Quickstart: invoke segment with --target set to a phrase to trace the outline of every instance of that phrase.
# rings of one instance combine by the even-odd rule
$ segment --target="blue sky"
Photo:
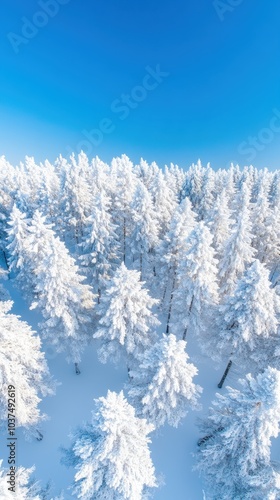
[[[0,154],[4,154],[11,162],[17,162],[27,154],[40,161],[46,158],[53,160],[60,153],[66,157],[71,150],[77,152],[81,147],[91,156],[97,155],[106,161],[125,152],[136,163],[142,155],[149,162],[155,160],[160,166],[173,162],[185,167],[200,158],[204,164],[209,161],[214,168],[227,167],[232,160],[242,166],[251,163],[258,167],[279,168],[280,148],[280,37],[279,33],[280,3],[274,0],[267,3],[251,0],[195,0],[152,1],[105,0],[101,2],[79,0],[1,0],[0,89]]]

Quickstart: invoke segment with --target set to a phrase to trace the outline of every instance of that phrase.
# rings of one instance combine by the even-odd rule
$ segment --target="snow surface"
[[[56,355],[53,349],[43,344],[50,371],[59,384],[55,396],[44,398],[40,405],[41,410],[50,418],[42,424],[44,439],[40,442],[34,440],[30,442],[25,440],[22,431],[17,430],[17,464],[27,467],[36,466],[35,477],[44,485],[49,481],[53,483],[52,494],[57,494],[63,489],[65,499],[74,498],[68,488],[73,481],[74,468],[68,469],[60,463],[61,455],[60,446],[70,447],[69,432],[76,427],[91,419],[91,413],[94,408],[93,399],[106,395],[108,389],[119,392],[127,381],[127,366],[115,368],[113,363],[101,364],[97,357],[97,342],[94,342],[83,355],[81,365],[81,374],[77,376],[72,365],[67,363],[63,354]],[[213,361],[202,355],[197,345],[197,341],[189,334],[187,340],[187,350],[191,360],[200,371],[193,381],[203,387],[203,393],[200,399],[202,407],[200,411],[190,411],[177,429],[167,425],[152,433],[151,453],[157,476],[162,484],[152,492],[154,500],[199,500],[205,498],[203,490],[203,482],[197,473],[192,470],[195,460],[192,453],[196,451],[199,432],[196,423],[197,418],[206,413],[217,391],[217,386],[227,362],[222,366],[215,366]],[[36,330],[41,317],[35,310],[30,311],[18,290],[14,288],[12,280],[8,280],[4,284],[14,302],[12,312],[19,315]],[[237,386],[237,380],[244,375],[234,364],[230,371],[225,385]],[[3,435],[0,445],[0,455],[3,459],[3,466],[7,467],[8,452],[6,448],[5,435]],[[272,448],[272,459],[279,459],[279,438]],[[165,331],[166,320],[164,316],[159,332]]]

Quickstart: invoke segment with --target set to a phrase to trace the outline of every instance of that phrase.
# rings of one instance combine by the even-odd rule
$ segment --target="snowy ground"
[[[22,432],[17,431],[17,464],[29,467],[36,464],[36,477],[44,486],[50,479],[53,483],[53,494],[57,494],[63,489],[65,499],[73,498],[68,488],[74,478],[74,469],[68,469],[60,464],[61,454],[59,447],[64,446],[68,447],[70,443],[69,434],[71,430],[91,418],[91,412],[94,408],[93,399],[107,394],[107,390],[120,391],[127,380],[127,371],[125,367],[116,369],[111,363],[104,365],[97,360],[96,345],[92,345],[83,356],[81,367],[82,375],[76,376],[73,366],[67,364],[62,355],[56,355],[44,345],[51,374],[60,384],[54,397],[45,398],[40,405],[43,412],[47,413],[49,419],[42,424],[44,439],[40,442],[35,441],[29,442],[25,440]],[[158,476],[163,476],[164,484],[154,491],[154,500],[203,500],[203,480],[192,470],[194,463],[193,453],[196,449],[196,445],[199,435],[195,420],[206,412],[217,391],[217,384],[226,366],[215,367],[212,361],[202,356],[194,340],[189,337],[187,349],[191,360],[198,368],[199,374],[194,381],[203,387],[203,394],[201,398],[202,411],[191,411],[177,429],[167,426],[152,434],[152,457]],[[9,291],[14,304],[13,312],[19,315],[36,330],[39,316],[35,311],[30,311],[17,290],[13,288],[12,281],[6,281],[5,286]],[[234,365],[230,372],[225,385],[236,386],[237,379],[242,375]],[[5,448],[5,439],[1,440],[0,447],[5,466],[8,453]],[[279,460],[279,440],[273,450],[273,458]],[[161,330],[165,331],[165,324]]]

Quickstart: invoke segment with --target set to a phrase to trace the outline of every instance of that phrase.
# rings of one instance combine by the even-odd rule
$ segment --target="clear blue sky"
[[[125,153],[137,162],[141,156],[149,161],[156,160],[161,166],[172,161],[186,167],[200,157],[203,163],[210,161],[214,168],[225,167],[233,160],[242,165],[252,163],[258,167],[280,168],[280,2],[276,0],[265,2],[258,0],[188,0],[159,1],[105,0],[101,1],[69,0],[2,0],[0,22],[1,37],[0,52],[0,127],[0,154],[4,154],[12,162],[17,162],[27,154],[40,161],[48,157],[51,161],[60,153],[65,155],[82,147],[92,156],[98,155],[108,161],[114,156]],[[165,75],[151,76],[158,69]]]

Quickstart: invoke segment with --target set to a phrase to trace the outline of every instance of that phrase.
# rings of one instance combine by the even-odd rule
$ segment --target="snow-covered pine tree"
[[[150,439],[147,435],[154,430],[153,425],[147,423],[145,419],[136,418],[134,409],[124,397],[123,392],[117,393],[108,391],[107,397],[102,397],[96,400],[96,412],[92,414],[92,422],[77,430],[72,436],[72,444],[69,450],[63,450],[64,454],[62,461],[68,467],[75,467],[76,471],[73,492],[77,497],[83,500],[110,500],[142,500],[146,490],[157,486],[154,470],[149,448]]]
[[[257,250],[255,256],[263,263],[268,263],[266,252],[270,237],[270,233],[272,229],[269,223],[271,220],[271,211],[269,205],[268,193],[269,189],[269,184],[261,183],[259,187],[256,203],[252,211],[252,232],[253,236],[252,241],[252,246]]]
[[[130,241],[130,246],[134,261],[136,258],[139,262],[140,280],[142,281],[143,276],[151,276],[153,264],[152,257],[154,254],[154,250],[158,243],[159,224],[158,223],[157,215],[154,208],[151,195],[143,183],[139,180],[136,186],[131,204],[132,224],[132,231],[129,239]]]
[[[259,374],[254,379],[250,373],[240,382],[242,387],[241,391],[227,387],[227,393],[223,395],[217,394],[217,398],[210,409],[208,418],[201,422],[200,428],[203,436],[198,442],[199,448],[197,453],[198,463],[196,467],[203,475],[208,487],[207,498],[214,500],[261,500],[265,499],[278,500],[280,493],[280,474],[271,460],[270,453],[271,437],[278,437],[280,416],[280,372],[269,366],[264,372]]]
[[[163,174],[162,170],[158,170],[157,175],[155,176],[152,188],[151,187],[154,201],[155,210],[157,215],[159,226],[159,238],[162,239],[168,230],[171,219],[174,211],[177,205],[176,197],[174,192],[168,185]]]
[[[182,418],[186,415],[189,407],[194,408],[198,407],[197,401],[202,389],[193,383],[193,377],[198,374],[195,366],[188,362],[189,357],[185,350],[186,346],[186,342],[182,340],[177,341],[174,335],[163,335],[161,339],[153,346],[144,352],[142,359],[138,367],[131,372],[131,379],[129,387],[129,395],[140,417],[145,418],[157,428],[163,425],[167,422],[169,425],[177,427]]]
[[[228,205],[228,196],[225,187],[218,196],[214,204],[213,208],[207,215],[207,224],[212,234],[213,238],[212,244],[216,252],[217,257],[220,259],[223,254],[224,256],[225,248],[225,244],[229,237],[231,233],[231,227],[233,222],[231,218],[231,211]]]
[[[109,180],[111,184],[112,214],[113,222],[116,226],[116,230],[118,235],[122,253],[122,259],[125,264],[127,259],[131,257],[129,251],[130,250],[127,245],[127,237],[131,234],[132,224],[131,204],[137,181],[137,176],[133,169],[133,164],[126,155],[123,155],[119,158],[115,158],[112,160]]]
[[[222,296],[231,295],[235,289],[237,281],[246,268],[246,266],[252,262],[256,250],[251,246],[252,238],[252,224],[250,218],[250,191],[245,183],[243,183],[241,194],[239,194],[237,206],[238,219],[231,235],[225,245],[223,255],[219,263],[219,276],[221,292]]]
[[[171,220],[169,230],[165,236],[158,250],[158,259],[162,262],[161,266],[158,266],[158,282],[159,286],[163,291],[163,295],[162,302],[163,306],[168,305],[168,318],[167,322],[166,333],[169,333],[169,325],[171,316],[174,290],[176,286],[177,270],[180,259],[183,259],[187,249],[187,239],[191,231],[195,225],[195,215],[192,210],[191,201],[186,197],[176,208]]]
[[[0,419],[6,427],[8,408],[8,387],[11,387],[11,392],[15,392],[17,427],[23,427],[27,435],[35,435],[39,440],[42,436],[38,430],[38,426],[44,418],[38,406],[41,400],[38,394],[45,396],[54,394],[55,385],[50,376],[43,352],[40,350],[41,344],[39,337],[35,335],[28,324],[9,312],[13,304],[12,300],[4,302],[0,302],[0,321],[1,325],[0,334],[0,370],[1,376],[0,399]]]
[[[32,275],[31,262],[29,256],[31,248],[27,246],[27,242],[29,222],[26,218],[26,214],[22,213],[14,204],[8,223],[6,246],[6,252],[8,259],[9,273],[12,272],[15,277],[16,284],[22,289],[26,296],[30,296],[32,289],[34,279]]]
[[[78,366],[83,350],[90,340],[89,327],[89,323],[93,320],[94,296],[89,285],[82,283],[86,279],[78,273],[78,267],[75,263],[75,260],[70,256],[68,251],[63,242],[53,235],[49,243],[47,254],[43,257],[42,261],[37,263],[35,270],[37,276],[35,290],[35,299],[31,306],[31,310],[37,307],[41,310],[44,320],[39,325],[43,335],[55,348],[59,352],[65,352],[67,357],[67,361],[75,363],[76,373],[80,373]]]
[[[27,469],[21,466],[16,468],[15,475],[15,486],[13,483],[13,475],[11,475],[10,469],[6,469],[2,468],[2,464],[3,460],[0,460],[0,496],[1,500],[42,500],[42,498],[39,494],[40,490],[38,483],[34,482],[31,476],[34,470],[34,467]]]
[[[213,207],[215,199],[214,197],[215,181],[215,174],[209,164],[207,164],[207,168],[205,170],[202,181],[201,194],[200,202],[197,208],[198,216],[198,220],[202,220],[206,223],[208,220],[209,215]]]
[[[273,356],[274,351],[278,325],[278,320],[277,316],[280,311],[280,306],[279,299],[269,280],[269,272],[263,264],[256,259],[244,273],[238,282],[233,296],[227,298],[222,305],[220,305],[217,323],[217,332],[212,338],[212,352],[214,357],[219,353],[218,356],[227,356],[234,360],[239,364],[254,372],[264,369],[269,363]],[[224,377],[220,382],[219,387],[223,385]],[[211,346],[208,346],[208,352],[210,352]]]
[[[91,210],[91,215],[85,221],[84,232],[80,246],[82,255],[79,258],[84,273],[88,276],[90,285],[98,296],[98,304],[100,300],[101,294],[104,289],[106,282],[112,274],[116,266],[117,255],[119,246],[115,232],[116,228],[113,223],[111,215],[109,211],[110,205],[110,201],[103,190],[94,196],[93,204]]]
[[[217,261],[214,257],[214,248],[211,246],[212,242],[212,236],[206,225],[201,221],[195,227],[190,234],[186,243],[188,249],[179,256],[179,262],[177,274],[177,286],[174,291],[173,302],[173,314],[171,324],[171,330],[184,340],[188,329],[191,328],[192,332],[198,335],[202,335],[207,325],[211,320],[211,314],[218,301],[217,270]]]
[[[123,262],[113,277],[100,301],[100,311],[101,317],[98,330],[94,333],[93,338],[102,340],[99,349],[99,357],[101,361],[105,363],[110,358],[116,362],[123,354],[127,359],[129,369],[133,360],[141,360],[144,351],[154,343],[156,338],[154,331],[155,327],[160,324],[151,310],[158,301],[150,297],[148,291],[140,280],[140,273],[134,270],[128,270]]]

